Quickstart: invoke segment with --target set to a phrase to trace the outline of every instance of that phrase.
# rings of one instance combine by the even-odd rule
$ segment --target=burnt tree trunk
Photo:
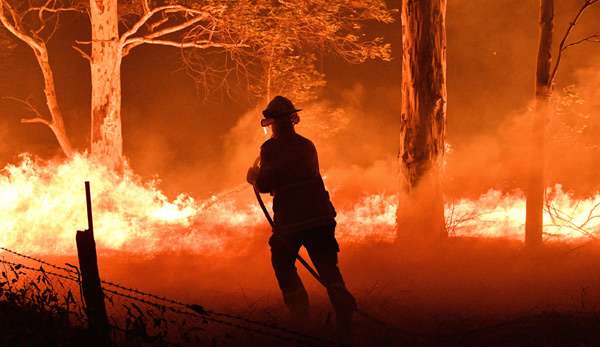
[[[117,4],[117,0],[90,0],[90,8],[92,35],[91,74],[92,91],[91,106],[91,154],[95,158],[114,168],[120,167],[122,161],[121,98],[121,78],[120,71],[122,56],[122,50],[119,40]]]
[[[535,246],[542,244],[544,195],[545,186],[544,179],[544,166],[545,128],[547,117],[547,113],[551,111],[550,102],[552,91],[551,71],[552,55],[552,46],[554,19],[554,0],[540,0],[539,29],[540,34],[537,61],[535,96],[536,104],[533,114],[532,135],[529,182],[526,191],[526,208],[525,241],[527,246]]]
[[[421,1],[417,0],[404,0],[401,9],[403,51],[402,58],[402,107],[399,152],[401,187],[397,216],[397,224],[399,236],[406,235],[433,237],[446,237],[444,207],[440,183],[440,173],[444,152],[447,96],[446,89],[446,34],[445,30],[446,0]]]

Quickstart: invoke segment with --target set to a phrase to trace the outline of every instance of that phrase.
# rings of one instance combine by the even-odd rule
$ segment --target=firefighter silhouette
[[[309,315],[309,303],[307,293],[295,266],[296,256],[301,246],[305,247],[323,283],[327,289],[328,295],[335,312],[338,333],[344,334],[350,330],[353,314],[356,309],[355,299],[347,289],[338,266],[338,257],[339,247],[335,237],[336,213],[319,171],[319,163],[316,149],[313,142],[295,132],[295,126],[299,121],[298,111],[289,99],[277,95],[263,112],[262,127],[270,126],[272,130],[272,137],[262,144],[260,151],[260,167],[256,164],[247,171],[247,181],[262,193],[269,193],[273,195],[274,227],[273,234],[269,241],[272,265],[285,303],[296,322],[306,322]]]

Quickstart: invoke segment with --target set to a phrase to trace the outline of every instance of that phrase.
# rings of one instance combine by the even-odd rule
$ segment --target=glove
[[[255,185],[258,178],[259,170],[260,169],[256,166],[253,166],[248,169],[246,177],[247,182],[251,184],[251,185]]]

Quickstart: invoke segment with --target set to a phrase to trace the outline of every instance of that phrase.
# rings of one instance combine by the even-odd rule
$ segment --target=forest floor
[[[443,245],[373,242],[341,244],[340,265],[349,288],[355,295],[362,310],[382,321],[385,326],[357,315],[354,344],[362,346],[600,346],[600,242],[590,242],[577,245],[565,243],[550,243],[537,250],[525,250],[520,242],[498,239],[452,238]],[[215,310],[286,325],[287,318],[269,262],[269,252],[265,237],[258,237],[242,247],[199,254],[174,253],[147,255],[100,252],[100,270],[102,278]],[[304,270],[298,269],[311,296],[312,320],[302,331],[324,338],[333,338],[332,314],[324,291]],[[220,336],[210,344],[234,346],[282,345],[280,341],[259,338],[250,340],[245,333],[230,327],[212,327],[209,323],[204,333]],[[55,263],[74,262],[72,257],[43,257]]]

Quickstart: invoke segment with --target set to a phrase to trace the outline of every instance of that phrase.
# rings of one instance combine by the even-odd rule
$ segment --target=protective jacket
[[[295,132],[291,132],[274,137],[266,141],[261,147],[260,160],[261,164],[257,178],[256,185],[260,192],[273,194],[274,223],[278,232],[292,232],[322,226],[335,224],[336,213],[320,174],[317,152],[313,143]]]

